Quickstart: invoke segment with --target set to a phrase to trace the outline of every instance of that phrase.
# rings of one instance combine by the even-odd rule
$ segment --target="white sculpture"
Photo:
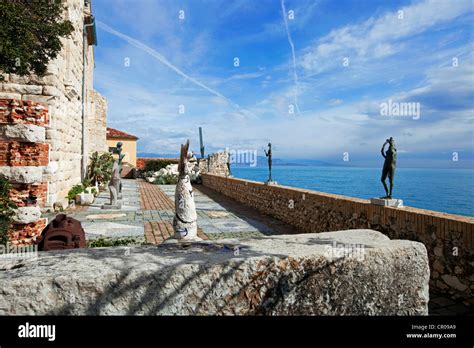
[[[175,194],[175,214],[173,222],[173,226],[175,233],[175,238],[184,241],[192,241],[201,240],[201,238],[197,237],[197,216],[190,177],[190,166],[188,166],[189,154],[188,156],[189,140],[188,140],[185,145],[181,145],[180,161],[178,167],[179,174]]]

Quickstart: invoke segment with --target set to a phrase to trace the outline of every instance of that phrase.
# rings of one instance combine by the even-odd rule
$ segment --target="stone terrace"
[[[174,213],[174,185],[154,185],[142,180],[130,180],[124,179],[122,183],[122,210],[102,210],[101,205],[109,201],[109,192],[102,192],[91,206],[85,207],[78,207],[67,214],[81,221],[87,239],[125,237],[145,238],[146,243],[159,244],[173,235],[172,224]],[[204,239],[212,239],[257,237],[265,235],[286,234],[296,233],[294,227],[280,222],[275,219],[267,217],[206,188],[199,185],[195,190],[195,200],[198,217],[198,235]],[[50,219],[55,215],[48,215]]]

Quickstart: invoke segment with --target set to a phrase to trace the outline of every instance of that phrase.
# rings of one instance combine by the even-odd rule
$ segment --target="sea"
[[[404,205],[413,207],[466,216],[474,216],[474,169],[437,169],[397,168],[394,184],[393,197],[404,200]],[[285,166],[272,166],[272,179],[282,185],[366,199],[385,196],[385,192],[380,181],[381,172],[380,168],[372,168],[316,166]],[[231,168],[233,177],[262,182],[268,180],[268,167],[252,167],[236,166]]]

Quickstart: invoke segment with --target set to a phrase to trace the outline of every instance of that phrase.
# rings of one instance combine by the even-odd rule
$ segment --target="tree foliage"
[[[16,206],[10,198],[9,194],[10,188],[10,184],[8,180],[0,175],[0,244],[5,245],[8,240],[8,232]]]
[[[48,62],[56,57],[62,46],[60,38],[67,37],[74,29],[71,21],[63,19],[64,3],[60,0],[0,0],[0,71],[22,75],[34,73],[42,77],[46,73]]]

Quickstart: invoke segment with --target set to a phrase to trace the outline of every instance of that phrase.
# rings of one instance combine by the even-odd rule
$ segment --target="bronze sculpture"
[[[122,171],[122,161],[125,156],[125,154],[122,154],[122,149],[123,143],[121,142],[117,142],[116,146],[118,157],[119,176],[121,179]],[[122,184],[120,181],[119,190],[118,192],[122,192]]]
[[[397,152],[394,140],[391,136],[383,145],[381,151],[382,156],[385,158],[382,172],[381,181],[383,184],[386,194],[386,196],[382,199],[392,199],[392,194],[397,157]],[[387,175],[389,179],[390,188],[387,187],[386,181]],[[390,144],[387,150],[385,153],[385,145]]]
[[[120,175],[119,170],[119,166],[118,161],[114,161],[113,167],[112,170],[112,175],[109,183],[108,186],[110,194],[110,203],[108,204],[106,203],[102,205],[102,209],[121,209],[121,203],[118,202],[119,194],[119,190],[121,183]]]
[[[271,144],[269,141],[268,146],[268,153],[265,149],[264,151],[265,155],[268,159],[269,173],[269,177],[268,182],[272,182],[272,176],[271,172],[272,168],[272,157]]]

